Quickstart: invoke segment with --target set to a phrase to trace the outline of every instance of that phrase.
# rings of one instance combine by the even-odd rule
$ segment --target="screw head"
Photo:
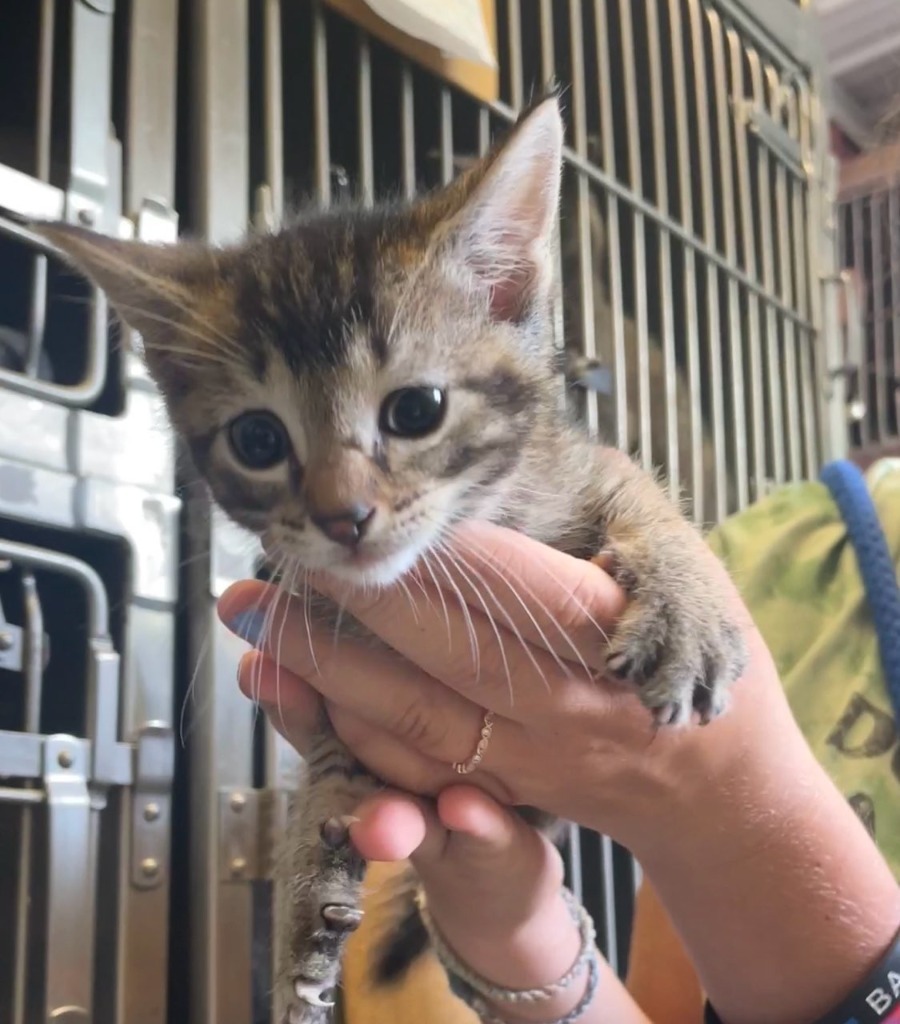
[[[95,216],[92,210],[86,208],[78,211],[77,217],[80,223],[89,227],[94,225],[95,221]]]
[[[230,800],[230,807],[234,812],[239,813],[242,811],[246,804],[246,796],[242,793],[236,792],[231,795]]]
[[[140,866],[142,875],[149,879],[157,876],[159,872],[160,866],[158,860],[152,857],[147,857],[142,860]]]
[[[73,756],[69,750],[61,750],[57,757],[57,762],[59,766],[65,769],[72,767],[74,760]]]
[[[0,632],[0,651],[7,651],[11,649],[13,645],[13,638],[11,634],[7,632]]]
[[[153,822],[159,819],[161,812],[160,806],[156,802],[152,802],[145,805],[143,812],[144,821]]]
[[[247,867],[247,859],[241,856],[235,856],[230,863],[230,869],[233,876],[238,877],[243,875]]]

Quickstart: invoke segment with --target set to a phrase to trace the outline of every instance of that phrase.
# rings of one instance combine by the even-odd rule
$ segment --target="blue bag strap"
[[[855,553],[877,636],[880,658],[889,696],[896,720],[900,720],[900,593],[895,566],[873,501],[864,476],[857,466],[848,460],[838,460],[825,465],[819,478],[828,488],[842,516]]]

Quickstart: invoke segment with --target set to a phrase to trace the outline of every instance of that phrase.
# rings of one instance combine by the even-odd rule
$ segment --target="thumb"
[[[494,861],[506,861],[510,854],[518,852],[530,829],[521,818],[508,808],[495,801],[482,790],[473,786],[460,785],[449,787],[441,792],[437,800],[437,817],[448,833],[447,845],[452,846],[454,855],[465,859],[474,864],[488,864]]]
[[[438,860],[429,856],[433,849],[423,845],[425,857],[413,860],[426,881],[432,881],[440,887],[443,881],[452,888],[458,875],[470,891],[490,891],[501,881],[501,887],[511,894],[531,890],[555,889],[563,882],[564,868],[561,856],[549,840],[532,827],[512,809],[498,802],[480,788],[468,785],[458,785],[446,788],[437,798],[437,818],[446,831],[446,840]],[[445,865],[454,867],[451,871],[444,870]]]

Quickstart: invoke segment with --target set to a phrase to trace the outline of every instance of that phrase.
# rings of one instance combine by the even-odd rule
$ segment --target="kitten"
[[[411,204],[317,212],[276,233],[221,249],[191,242],[166,247],[112,239],[62,224],[42,229],[72,263],[104,289],[122,318],[142,335],[145,358],[173,420],[218,504],[239,523],[306,569],[325,570],[353,584],[390,583],[408,571],[462,519],[497,521],[581,558],[605,552],[631,602],[608,648],[608,675],[631,682],[659,725],[714,718],[726,705],[728,685],[741,674],[746,657],[741,635],[705,566],[700,537],[656,483],[623,454],[596,444],[563,417],[551,364],[552,237],[559,198],[563,130],[558,101],[552,96],[535,104],[484,160],[449,185]],[[313,1024],[326,1020],[346,938],[360,920],[359,897],[364,866],[351,848],[342,818],[377,786],[324,723],[308,759],[288,841],[290,933],[277,999],[284,1023]],[[396,973],[408,955],[396,947],[384,957]]]

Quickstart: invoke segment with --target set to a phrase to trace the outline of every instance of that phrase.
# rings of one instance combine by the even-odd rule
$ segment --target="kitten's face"
[[[228,251],[179,246],[165,251],[63,230],[50,234],[109,294],[121,315],[143,334],[146,361],[165,398],[173,422],[224,512],[260,536],[273,562],[331,573],[353,583],[385,583],[406,571],[453,523],[464,518],[500,519],[542,404],[555,402],[547,350],[551,232],[558,193],[561,127],[555,100],[539,105],[470,178],[410,208],[326,213]]]
[[[308,569],[325,569],[352,582],[387,582],[408,569],[451,523],[465,517],[498,518],[534,421],[535,403],[542,400],[547,362],[538,344],[530,351],[522,334],[541,334],[541,316],[524,323],[493,320],[446,265],[381,248],[368,292],[361,291],[362,270],[375,236],[368,221],[355,216],[344,231],[334,219],[259,241],[223,270],[215,331],[237,342],[227,359],[183,369],[166,390],[170,412],[220,506],[238,522],[259,534],[274,561],[286,554]],[[310,290],[307,280],[328,284]]]

